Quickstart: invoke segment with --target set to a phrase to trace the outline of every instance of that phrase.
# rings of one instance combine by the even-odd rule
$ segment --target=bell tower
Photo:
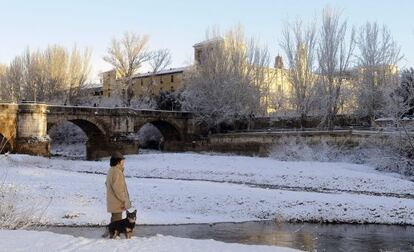
[[[274,67],[277,69],[282,69],[284,68],[283,59],[280,55],[277,55],[275,59]]]

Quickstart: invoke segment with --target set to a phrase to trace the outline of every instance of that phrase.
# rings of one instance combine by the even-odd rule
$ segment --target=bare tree
[[[5,101],[7,96],[8,91],[7,88],[6,75],[7,77],[7,65],[1,64],[0,65],[0,97],[1,101]]]
[[[322,106],[324,110],[322,125],[332,130],[334,126],[334,121],[339,109],[339,104],[342,86],[347,81],[345,77],[349,70],[351,57],[355,47],[355,30],[352,28],[349,38],[347,37],[348,27],[346,21],[341,21],[340,14],[336,11],[328,7],[323,10],[321,31],[317,49],[317,53],[320,77],[319,80],[321,95],[324,104]]]
[[[10,64],[9,66],[5,65],[0,65],[0,84],[1,90],[0,92],[2,100],[10,102],[14,102],[18,101],[21,94],[21,89],[23,82],[23,67],[22,63],[21,58],[15,58]]]
[[[236,119],[241,118],[245,118],[253,114],[261,113],[262,109],[260,101],[261,97],[261,88],[259,84],[264,75],[263,71],[268,70],[269,56],[267,50],[260,48],[256,45],[254,40],[246,41],[242,27],[238,27],[227,32],[224,36],[214,33],[208,37],[203,47],[202,54],[202,61],[195,65],[192,71],[187,72],[184,81],[184,90],[182,95],[184,108],[193,111],[200,123],[204,123],[213,128],[223,122],[231,122]]]
[[[155,78],[156,74],[168,67],[171,63],[171,55],[169,50],[167,49],[160,49],[155,51],[151,52],[151,56],[149,60],[149,64],[151,73],[151,80],[150,85],[146,86],[143,87],[143,95],[142,97],[137,99],[141,99],[143,100],[137,103],[142,103],[147,104],[151,95],[154,93],[154,89],[156,88],[156,82]]]
[[[383,110],[386,103],[384,92],[387,85],[391,85],[396,86],[398,77],[396,66],[403,57],[401,53],[401,49],[393,39],[388,28],[384,25],[381,29],[376,22],[372,23],[368,22],[360,28],[357,40],[357,45],[360,53],[357,55],[358,73],[359,76],[357,84],[358,96],[358,103],[361,112],[373,119]]]
[[[67,86],[67,71],[69,63],[69,56],[66,48],[56,45],[51,45],[53,46],[48,46],[41,56],[41,61],[44,68],[43,69],[45,72],[45,82],[42,84],[44,85],[41,94],[43,95],[41,100],[52,100],[55,95],[58,94],[61,96]]]
[[[132,83],[132,78],[142,66],[143,63],[150,60],[151,56],[147,49],[149,38],[146,34],[142,36],[131,32],[126,32],[120,40],[113,39],[110,46],[107,50],[107,55],[103,59],[107,62],[112,65],[121,79],[123,94],[124,92],[123,98],[126,106],[130,106],[131,100],[133,96]]]
[[[270,107],[271,97],[271,87],[274,83],[275,76],[275,72],[273,68],[270,68],[270,55],[267,47],[263,47],[259,46],[257,41],[252,38],[247,42],[246,50],[247,58],[247,64],[244,68],[247,70],[245,74],[251,78],[251,82],[250,86],[252,87],[251,94],[259,97],[254,98],[249,100],[251,103],[248,105],[252,108],[248,117],[249,121],[253,114],[260,115],[268,115],[268,111]],[[258,99],[261,102],[257,103]],[[250,122],[249,125],[250,128]]]
[[[75,47],[70,55],[66,48],[57,45],[53,45],[44,50],[32,51],[28,48],[22,56],[16,56],[10,64],[5,67],[5,75],[2,81],[2,86],[7,90],[9,100],[18,101],[21,99],[36,101],[63,101],[65,97],[65,93],[70,93],[74,95],[73,91],[75,87],[79,90],[88,79],[90,66],[90,52],[87,48],[83,53]]]
[[[23,99],[34,101],[38,101],[39,97],[43,96],[41,93],[45,90],[43,86],[45,82],[45,72],[41,55],[40,50],[33,52],[28,48],[22,56],[22,60],[24,65],[24,82],[25,82],[23,91],[24,89]]]
[[[91,55],[91,49],[86,48],[83,53],[75,46],[72,50],[70,57],[68,72],[68,87],[66,93],[65,103],[72,103],[74,98],[79,95],[79,92],[84,88],[90,74],[91,69],[90,65]]]
[[[287,59],[289,70],[288,79],[291,86],[291,91],[289,94],[289,101],[295,108],[297,113],[301,119],[301,125],[303,126],[306,117],[310,111],[312,103],[315,97],[315,88],[314,88],[317,77],[315,74],[315,57],[317,41],[316,32],[316,27],[314,22],[307,27],[304,26],[301,20],[297,20],[295,24],[287,24],[284,29],[281,43],[280,44],[284,51]]]
[[[160,49],[151,53],[151,58],[149,62],[150,67],[153,74],[158,73],[158,72],[163,70],[168,67],[171,63],[171,54],[169,50],[167,49]]]

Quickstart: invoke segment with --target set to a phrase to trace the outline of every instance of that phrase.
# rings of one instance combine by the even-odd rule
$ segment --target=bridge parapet
[[[178,111],[157,110],[139,109],[125,108],[121,107],[115,108],[101,107],[79,106],[68,106],[52,105],[48,105],[48,114],[90,114],[95,113],[98,115],[108,116],[113,115],[121,116],[130,115],[144,117],[160,117],[158,116],[167,117],[171,117],[179,119],[192,119],[192,112]]]

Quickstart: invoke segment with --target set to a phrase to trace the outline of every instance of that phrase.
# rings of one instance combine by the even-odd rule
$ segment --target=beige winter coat
[[[107,176],[106,182],[107,194],[107,211],[111,213],[119,213],[123,212],[123,208],[127,209],[131,207],[131,202],[130,202],[128,190],[126,185],[124,173],[123,174],[124,168],[120,165],[112,166],[109,170]]]

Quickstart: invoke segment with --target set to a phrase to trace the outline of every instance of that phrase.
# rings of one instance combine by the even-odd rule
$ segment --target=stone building
[[[132,79],[132,84],[133,96],[138,97],[147,95],[158,96],[161,92],[170,91],[175,91],[181,89],[183,86],[183,78],[186,70],[191,67],[180,67],[178,68],[172,68],[153,73],[154,72],[141,73],[134,75]],[[120,82],[120,79],[115,70],[111,70],[103,73],[102,72],[103,95],[104,98],[109,98],[115,95],[123,95],[127,90],[122,90],[122,86]],[[194,54],[195,64],[202,64],[202,55],[211,50],[216,43],[221,42],[221,39],[215,39],[198,43],[193,46],[194,50]]]
[[[146,95],[157,96],[162,92],[169,91],[174,91],[178,90],[182,87],[183,83],[183,75],[186,68],[182,67],[183,68],[172,68],[160,71],[156,73],[149,72],[137,74],[132,77],[132,84],[133,96],[137,97],[141,97]],[[108,99],[119,92],[120,95],[125,95],[125,91],[120,83],[120,79],[117,77],[115,69],[102,74],[103,90],[103,96]]]
[[[282,57],[279,55],[275,58],[274,67],[271,67],[267,70],[268,74],[269,81],[264,82],[264,85],[268,85],[265,89],[263,93],[262,99],[262,103],[267,109],[266,113],[270,114],[274,113],[282,109],[292,109],[288,101],[288,98],[291,93],[291,86],[289,78],[289,70],[285,68]]]

